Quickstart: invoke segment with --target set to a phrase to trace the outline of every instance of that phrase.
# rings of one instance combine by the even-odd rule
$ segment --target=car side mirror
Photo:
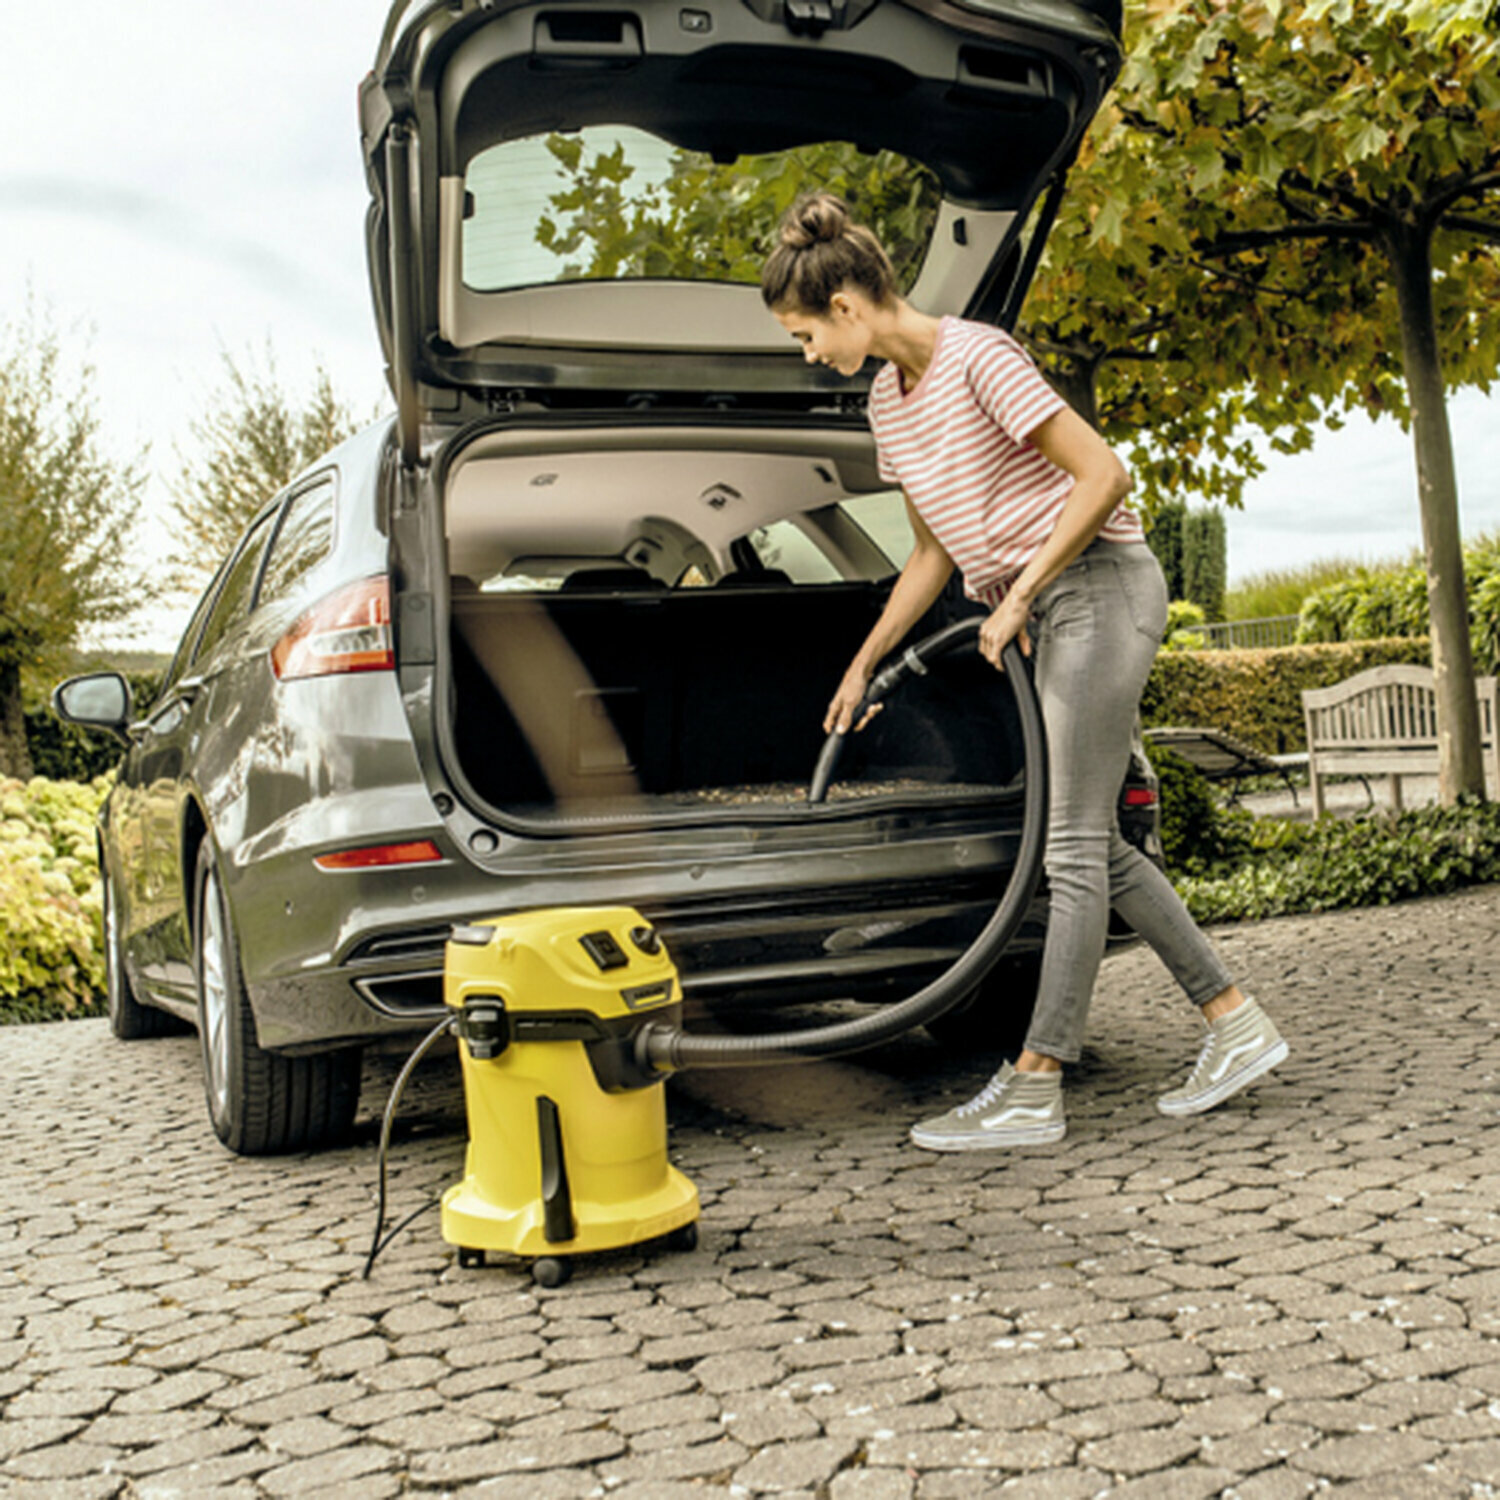
[[[55,688],[51,699],[54,712],[63,720],[83,727],[109,731],[128,743],[127,728],[132,716],[132,695],[128,681],[118,672],[104,672],[84,675],[66,680]]]

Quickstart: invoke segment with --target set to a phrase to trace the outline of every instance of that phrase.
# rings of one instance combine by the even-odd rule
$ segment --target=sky
[[[356,87],[371,63],[387,7],[383,0],[272,0],[236,7],[183,0],[70,0],[66,5],[30,6],[7,85],[13,123],[0,150],[0,322],[18,319],[30,290],[62,332],[65,351],[92,364],[106,452],[128,461],[149,446],[145,556],[163,555],[169,546],[167,482],[192,448],[188,428],[222,378],[222,354],[262,362],[273,350],[277,374],[291,390],[308,391],[320,361],[357,412],[372,412],[387,399],[368,291],[363,238],[366,197],[356,118]],[[1336,556],[1377,560],[1405,555],[1421,545],[1412,441],[1395,423],[1358,420],[1294,458],[1270,457],[1268,472],[1249,486],[1243,510],[1227,513],[1230,579]],[[1450,401],[1465,535],[1500,528],[1500,397],[1465,391]],[[169,649],[190,605],[141,624],[137,644]]]

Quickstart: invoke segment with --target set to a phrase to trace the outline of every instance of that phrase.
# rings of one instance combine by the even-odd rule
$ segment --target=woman
[[[920,313],[898,295],[889,259],[871,231],[852,223],[841,199],[819,192],[792,205],[761,276],[764,301],[812,361],[853,376],[870,356],[886,360],[870,388],[869,415],[883,478],[902,487],[916,543],[879,619],[850,665],[828,709],[824,732],[858,730],[853,718],[875,668],[935,601],[956,566],[968,593],[992,610],[979,633],[979,651],[998,670],[1008,641],[1035,655],[1035,676],[1049,742],[1050,800],[1046,869],[1052,898],[1034,1018],[1014,1068],[1006,1062],[974,1099],[911,1129],[913,1142],[930,1150],[974,1150],[1061,1140],[1065,1132],[1061,1087],[1063,1067],[1078,1059],[1112,906],[1154,948],[1205,1018],[1209,1032],[1189,1078],[1158,1101],[1166,1115],[1198,1114],[1228,1098],[1286,1058],[1288,1046],[1257,1003],[1242,993],[1161,872],[1120,835],[1115,811],[1141,693],[1166,623],[1167,588],[1136,516],[1124,506],[1130,476],[1107,444],[1050,389],[1014,338],[991,326]]]

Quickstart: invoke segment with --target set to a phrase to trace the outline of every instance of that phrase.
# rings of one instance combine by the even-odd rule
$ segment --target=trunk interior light
[[[330,675],[394,669],[389,579],[383,575],[356,582],[322,599],[310,609],[271,648],[271,665],[278,679],[284,681]]]
[[[416,841],[351,849],[315,856],[314,863],[318,868],[329,871],[357,870],[384,867],[439,863],[443,861],[442,853],[433,841],[425,839]]]
[[[1124,796],[1124,805],[1128,807],[1139,807],[1154,806],[1158,801],[1158,795],[1154,790],[1143,787],[1133,787],[1126,790]]]

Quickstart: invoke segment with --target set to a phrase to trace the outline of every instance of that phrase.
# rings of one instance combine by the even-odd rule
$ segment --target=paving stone
[[[915,1488],[915,1479],[905,1471],[856,1467],[835,1475],[828,1489],[828,1500],[912,1500]]]
[[[1140,1429],[1166,1426],[1177,1422],[1180,1410],[1174,1403],[1152,1397],[1146,1399],[1096,1406],[1056,1419],[1051,1426],[1081,1441],[1101,1439]]]
[[[1110,1437],[1084,1444],[1078,1456],[1081,1462],[1114,1474],[1132,1476],[1170,1468],[1199,1453],[1200,1443],[1198,1438],[1183,1431],[1152,1428],[1122,1432]]]
[[[729,1476],[739,1469],[751,1456],[749,1450],[732,1439],[723,1438],[716,1442],[698,1444],[685,1448],[656,1450],[650,1453],[612,1459],[599,1465],[599,1472],[609,1493],[613,1493],[616,1482],[647,1480],[658,1481],[705,1480],[727,1484]]]
[[[908,1467],[923,1471],[933,1469],[1025,1470],[1054,1467],[1070,1462],[1077,1446],[1066,1434],[1049,1431],[987,1433],[973,1429],[965,1431],[905,1434],[877,1437],[868,1445],[866,1460],[871,1467]]]
[[[739,1398],[726,1405],[720,1415],[724,1430],[751,1451],[755,1453],[771,1444],[784,1444],[790,1441],[815,1438],[822,1434],[822,1423],[801,1404],[777,1396],[757,1393],[752,1399]],[[876,1421],[884,1421],[883,1413]]]
[[[1057,1149],[980,1159],[925,1157],[904,1143],[905,1122],[972,1092],[985,1068],[918,1038],[815,1072],[684,1075],[674,1099],[673,1147],[703,1195],[702,1241],[694,1256],[600,1256],[563,1289],[535,1289],[519,1263],[460,1273],[434,1232],[412,1231],[360,1280],[369,1209],[370,1133],[346,1150],[259,1162],[220,1153],[203,1131],[196,1047],[191,1038],[131,1049],[128,1071],[104,1022],[71,1022],[65,1049],[45,1026],[0,1028],[0,1120],[12,1152],[5,1189],[24,1211],[0,1222],[0,1489],[9,1495],[380,1497],[424,1490],[503,1500],[672,1500],[723,1492],[744,1474],[795,1500],[957,1500],[998,1495],[1298,1500],[1320,1486],[1372,1500],[1478,1499],[1500,1470],[1500,1128],[1492,1103],[1500,1065],[1500,886],[1400,907],[1240,925],[1219,935],[1237,971],[1255,975],[1297,1041],[1287,1079],[1185,1125],[1156,1115],[1162,1056],[1191,1051],[1192,1022],[1144,949],[1110,957],[1086,1056],[1069,1085],[1074,1134]],[[407,1103],[426,1123],[399,1146],[402,1189],[416,1199],[451,1182],[464,1146],[461,1085],[438,1073],[414,1079]],[[1364,993],[1362,1057],[1350,1060],[1328,992]],[[1442,1087],[1409,1064],[1410,1015],[1421,1011]],[[111,1134],[82,1138],[73,1099],[110,1098]],[[398,1062],[370,1054],[366,1099],[382,1100]],[[41,1478],[83,1456],[113,1470]]]
[[[1318,1482],[1312,1477],[1281,1465],[1246,1476],[1239,1476],[1224,1492],[1225,1500],[1300,1500],[1318,1489]]]
[[[609,1425],[616,1431],[630,1437],[662,1427],[710,1418],[718,1418],[723,1414],[720,1404],[705,1394],[689,1394],[654,1402],[645,1402],[610,1413]],[[596,1425],[599,1419],[594,1413],[569,1412],[569,1420],[580,1425]]]
[[[64,1442],[88,1425],[82,1417],[39,1416],[35,1417],[24,1416],[17,1420],[7,1419],[0,1427],[0,1460],[10,1459],[18,1454]]]
[[[124,1493],[126,1482],[123,1476],[103,1474],[76,1477],[67,1481],[67,1500],[107,1500]],[[33,1481],[17,1478],[6,1478],[4,1493],[8,1500],[58,1500],[60,1492],[57,1482],[50,1480]]]
[[[258,1476],[258,1484],[268,1495],[301,1497],[318,1489],[337,1487],[362,1492],[370,1478],[395,1467],[397,1458],[390,1450],[372,1445],[360,1445],[341,1449],[270,1469]]]
[[[179,1471],[194,1466],[201,1466],[248,1448],[257,1441],[255,1433],[234,1423],[221,1421],[209,1426],[177,1436],[158,1431],[156,1418],[149,1424],[142,1424],[144,1432],[156,1440],[122,1458],[117,1466],[123,1473],[141,1477],[141,1484],[165,1471]],[[264,1454],[258,1466],[264,1467],[278,1460],[273,1456]]]
[[[830,1483],[839,1470],[853,1460],[859,1447],[852,1441],[817,1439],[808,1441],[774,1442],[763,1448],[747,1463],[735,1470],[732,1484],[759,1493],[784,1493],[799,1490],[812,1490]]]
[[[447,1488],[501,1474],[574,1468],[614,1457],[626,1449],[625,1439],[608,1430],[596,1429],[547,1440],[525,1441],[506,1439],[449,1449],[435,1449],[413,1458],[410,1467],[411,1481],[420,1488]]]
[[[1402,1433],[1378,1433],[1346,1438],[1331,1438],[1292,1458],[1294,1466],[1333,1480],[1367,1478],[1426,1463],[1440,1451],[1439,1446],[1431,1441]]]
[[[402,1417],[443,1405],[442,1399],[432,1391],[409,1390],[386,1392],[352,1399],[330,1409],[331,1419],[350,1427],[367,1428]]]
[[[1336,1493],[1348,1500],[1457,1500],[1459,1496],[1466,1500],[1477,1494],[1473,1483],[1460,1475],[1438,1472],[1425,1464],[1421,1469],[1379,1474],[1364,1480],[1349,1481],[1338,1486]]]
[[[445,1493],[453,1495],[456,1500],[588,1500],[601,1494],[601,1485],[591,1469],[576,1472],[554,1471],[495,1476]],[[647,1487],[624,1486],[609,1491],[611,1497],[629,1497],[634,1489],[637,1500],[704,1500],[702,1490],[687,1491],[685,1486],[648,1483]],[[360,1500],[356,1495],[348,1500]]]

